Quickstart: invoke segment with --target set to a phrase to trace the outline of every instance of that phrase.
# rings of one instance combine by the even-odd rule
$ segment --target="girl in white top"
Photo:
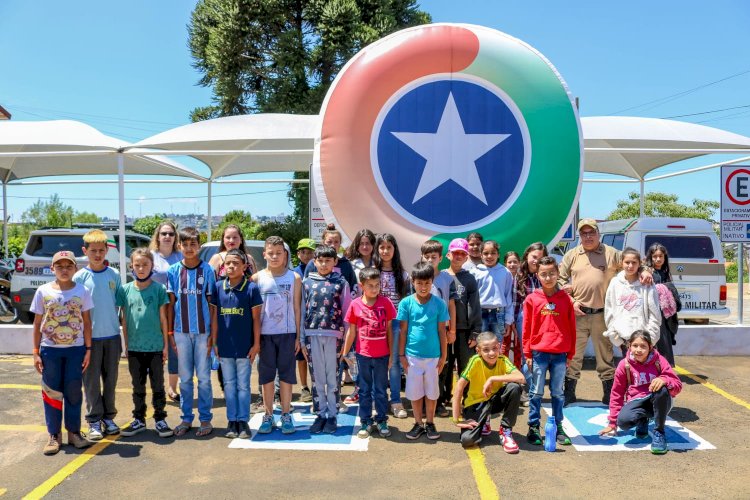
[[[623,269],[616,277],[612,279],[606,292],[604,314],[607,330],[603,333],[615,346],[619,346],[629,339],[634,331],[643,330],[649,333],[653,346],[658,340],[660,335],[661,315],[656,288],[652,285],[646,286],[642,285],[639,279],[642,259],[639,252],[632,248],[626,248],[622,253],[622,265]]]
[[[358,281],[352,288],[352,299],[362,296],[362,292],[359,286],[359,274],[361,270],[370,267],[374,267],[373,256],[376,238],[373,232],[368,229],[361,229],[356,235],[346,252],[346,257],[350,260]]]

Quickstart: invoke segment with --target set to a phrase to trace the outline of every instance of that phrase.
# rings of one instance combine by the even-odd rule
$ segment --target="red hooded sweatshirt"
[[[525,298],[523,306],[523,348],[525,357],[530,359],[533,351],[557,354],[566,353],[568,361],[574,357],[576,340],[576,323],[572,300],[566,292],[559,290],[551,296],[547,296],[542,289],[537,289]]]

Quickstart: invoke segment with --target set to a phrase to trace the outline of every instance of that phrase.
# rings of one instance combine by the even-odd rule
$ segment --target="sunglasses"
[[[175,235],[175,233],[173,232],[161,232],[159,233],[161,236],[170,237],[174,237]]]

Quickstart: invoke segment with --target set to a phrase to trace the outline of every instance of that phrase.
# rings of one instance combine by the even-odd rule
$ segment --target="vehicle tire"
[[[16,309],[18,318],[22,324],[33,324],[34,320],[34,313],[30,312],[20,311]]]
[[[18,318],[18,314],[16,309],[13,305],[11,300],[9,296],[4,295],[0,295],[0,323],[4,324],[8,324],[15,323]]]
[[[684,321],[686,325],[692,324],[695,325],[706,325],[710,322],[708,318],[694,318],[692,319],[685,319]]]

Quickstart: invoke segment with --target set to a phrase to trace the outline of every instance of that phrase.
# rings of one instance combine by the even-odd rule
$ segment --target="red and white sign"
[[[721,169],[721,206],[720,210],[721,230],[720,238],[722,242],[743,242],[750,241],[750,166],[731,165],[723,165]]]

